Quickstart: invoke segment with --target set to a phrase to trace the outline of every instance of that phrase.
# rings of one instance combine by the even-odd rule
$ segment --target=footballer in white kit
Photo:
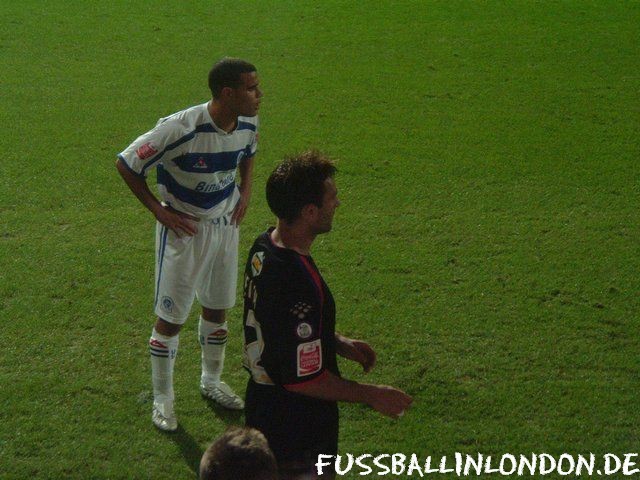
[[[227,334],[225,311],[234,305],[236,295],[239,225],[245,215],[251,193],[253,162],[257,150],[258,126],[257,112],[261,96],[255,67],[244,60],[226,58],[216,63],[209,74],[209,86],[212,92],[212,100],[160,119],[153,129],[139,137],[118,155],[117,168],[124,180],[135,195],[157,218],[154,314],[158,317],[149,342],[154,392],[153,423],[163,431],[177,430],[177,421],[174,411],[173,371],[181,325],[185,323],[196,296],[202,308],[198,329],[202,353],[202,372],[200,386],[203,395],[230,409],[242,409],[245,403],[219,378],[222,371]],[[149,190],[145,177],[155,166],[161,202]],[[239,184],[235,180],[239,171]]]

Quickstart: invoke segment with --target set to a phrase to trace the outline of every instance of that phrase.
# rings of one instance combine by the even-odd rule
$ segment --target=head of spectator
[[[250,428],[230,427],[204,453],[200,463],[200,480],[278,480],[276,461],[264,435],[257,430]]]

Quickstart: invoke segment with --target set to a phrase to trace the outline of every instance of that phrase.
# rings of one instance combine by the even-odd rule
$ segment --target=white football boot
[[[177,430],[178,424],[173,408],[173,406],[154,402],[152,413],[152,423],[159,429],[166,432],[173,432]]]
[[[237,395],[233,391],[225,382],[218,382],[216,383],[201,383],[200,388],[201,394],[206,398],[214,401],[225,408],[233,410],[240,410],[244,409],[244,401]]]

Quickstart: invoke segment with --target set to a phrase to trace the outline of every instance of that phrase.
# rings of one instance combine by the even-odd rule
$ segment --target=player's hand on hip
[[[156,215],[157,220],[175,233],[178,237],[182,237],[183,235],[194,236],[197,232],[197,226],[198,218],[178,211],[168,206],[164,206]]]
[[[233,211],[231,219],[231,224],[236,226],[236,227],[240,225],[246,214],[248,208],[249,202],[248,195],[241,194],[240,198],[237,203]]]
[[[372,394],[369,398],[368,404],[374,409],[382,414],[394,418],[400,418],[410,406],[413,401],[411,397],[402,391],[393,387],[382,385],[375,385],[372,390]]]

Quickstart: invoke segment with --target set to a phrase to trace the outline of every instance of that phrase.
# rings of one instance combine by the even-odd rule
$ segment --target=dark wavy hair
[[[267,202],[274,215],[290,224],[298,218],[304,206],[310,204],[322,207],[325,180],[334,176],[337,170],[333,161],[316,150],[312,150],[293,156],[287,156],[283,162],[276,167],[267,180],[266,189]]]

